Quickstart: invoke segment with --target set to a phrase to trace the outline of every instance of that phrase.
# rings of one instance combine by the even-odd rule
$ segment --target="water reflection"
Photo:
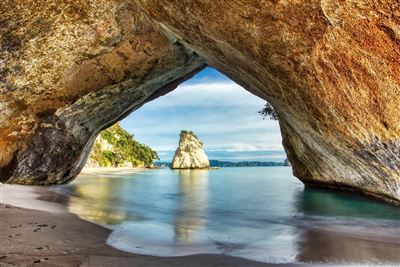
[[[95,182],[95,187],[93,183],[74,183],[68,188],[71,196],[68,207],[70,212],[77,214],[82,218],[86,220],[93,221],[100,224],[113,225],[123,222],[127,217],[126,212],[118,209],[118,205],[123,206],[119,198],[114,198],[112,197],[115,192],[119,192],[123,186],[122,181],[117,179],[111,179],[108,177],[97,176]]]
[[[220,253],[269,262],[291,262],[295,260],[305,262],[353,262],[360,263],[381,261],[400,262],[400,208],[346,194],[305,188],[296,178],[292,177],[289,168],[270,168],[227,168],[216,171],[186,170],[174,171],[169,169],[153,170],[112,175],[96,173],[82,175],[71,184],[60,187],[69,198],[68,203],[70,211],[85,219],[101,224],[114,225],[114,229],[107,242],[114,247],[131,252],[163,256],[178,256],[203,253]]]
[[[336,192],[313,188],[305,188],[304,191],[298,193],[297,209],[306,215],[336,217],[382,219],[400,220],[400,209],[396,207],[361,196],[344,192]]]
[[[204,227],[205,221],[204,214],[207,207],[208,178],[209,170],[177,170],[179,178],[178,187],[179,185],[180,198],[174,223],[175,240],[187,243],[190,243],[195,237],[196,232],[197,232]]]
[[[362,197],[339,192],[332,192],[316,189],[305,188],[303,192],[298,192],[296,205],[298,212],[302,214],[301,221],[297,222],[299,235],[297,240],[298,250],[297,260],[304,262],[366,262],[371,263],[400,262],[400,225],[398,221],[400,217],[400,209]]]

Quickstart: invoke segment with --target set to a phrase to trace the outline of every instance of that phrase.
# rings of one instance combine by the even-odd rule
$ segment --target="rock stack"
[[[202,169],[209,168],[210,166],[209,160],[203,149],[203,144],[193,132],[189,131],[181,131],[180,136],[179,144],[172,161],[171,168],[174,169]]]

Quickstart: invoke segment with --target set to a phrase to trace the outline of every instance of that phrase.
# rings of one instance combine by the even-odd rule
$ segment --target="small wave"
[[[210,231],[200,231],[194,236],[182,238],[177,234],[177,230],[171,225],[162,223],[148,222],[125,222],[117,227],[110,235],[107,240],[107,244],[115,248],[125,251],[138,254],[157,256],[183,256],[197,254],[221,254],[239,257],[257,261],[273,263],[286,263],[295,261],[296,252],[295,249],[290,247],[289,243],[282,246],[275,246],[285,240],[285,237],[279,236],[275,237],[269,242],[263,242],[248,240],[242,240],[216,232]]]

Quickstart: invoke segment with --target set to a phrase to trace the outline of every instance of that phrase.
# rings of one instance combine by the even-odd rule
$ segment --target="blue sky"
[[[281,144],[281,137],[278,122],[270,120],[263,120],[258,112],[263,106],[265,101],[251,94],[222,74],[211,68],[207,68],[189,80],[182,84],[175,90],[168,94],[148,103],[121,121],[121,126],[125,129],[134,134],[136,140],[145,144],[156,150],[163,161],[171,160],[178,143],[180,130],[192,130],[204,144],[205,151],[210,159],[234,161],[248,160],[271,161],[283,161],[286,157]]]

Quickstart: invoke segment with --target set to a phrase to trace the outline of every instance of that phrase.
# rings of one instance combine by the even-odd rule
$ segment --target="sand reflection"
[[[189,243],[195,239],[196,233],[204,227],[205,221],[205,211],[207,207],[208,189],[208,178],[209,170],[177,170],[179,177],[178,185],[181,196],[180,200],[178,204],[176,218],[174,224],[175,239],[182,242]]]
[[[72,190],[69,205],[69,212],[76,214],[83,219],[95,222],[104,225],[114,225],[123,222],[128,215],[124,212],[118,209],[118,198],[113,198],[112,195],[116,192],[120,192],[119,188],[123,186],[118,179],[111,179],[108,177],[96,177],[96,187],[91,182],[85,183],[78,183],[72,184],[71,189]]]

